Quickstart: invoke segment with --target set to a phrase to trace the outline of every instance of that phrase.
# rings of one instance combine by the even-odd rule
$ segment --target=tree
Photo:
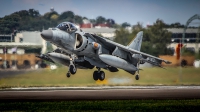
[[[169,25],[169,28],[184,28],[184,25],[183,25],[178,22],[174,23],[173,23]]]
[[[89,19],[89,20],[92,24],[96,24],[96,20],[94,19]]]
[[[54,14],[52,15],[51,15],[50,19],[53,20],[57,20],[59,16],[55,14]]]
[[[83,17],[83,19],[87,19],[88,21],[88,18],[87,17]]]
[[[105,23],[106,21],[106,19],[104,17],[100,16],[99,15],[96,19],[96,23],[99,24]]]
[[[107,24],[109,24],[110,27],[114,27],[115,23],[116,22],[112,19],[108,19],[106,20]]]
[[[39,17],[40,16],[39,11],[33,9],[29,9],[28,13],[29,11],[29,16],[34,17]]]
[[[80,24],[84,23],[83,22],[82,17],[78,15],[75,15],[74,18],[74,22]]]
[[[29,16],[29,12],[26,10],[20,10],[22,11],[15,12],[12,14],[17,14],[18,15],[23,19]]]
[[[49,12],[45,13],[43,17],[48,20],[57,20],[57,19],[59,15],[56,11],[52,11],[54,12]],[[53,16],[55,17],[52,17]]]
[[[108,24],[114,25],[115,23],[116,22],[112,19],[108,19],[106,20]]]
[[[130,34],[129,31],[121,27],[120,29],[115,31],[115,37],[114,41],[119,43],[123,45],[127,45],[129,43],[129,39],[128,38]]]
[[[74,13],[71,11],[67,11],[63,12],[59,17],[59,20],[64,20],[71,21],[72,22],[74,18]]]
[[[154,23],[154,24],[149,30],[151,31],[149,32],[151,37],[150,40],[154,43],[159,43],[166,42],[164,43],[169,44],[171,41],[171,33],[166,30],[165,27],[165,23],[161,20],[157,19],[156,23]]]
[[[6,16],[0,20],[0,25],[1,29],[0,27],[0,33],[6,34],[10,34],[11,33],[16,29],[19,27],[19,23],[17,23],[21,20],[20,19],[19,15],[15,14],[10,14],[12,15]]]
[[[165,24],[162,20],[158,19],[157,19],[155,23],[154,22],[153,26],[144,31],[144,39],[145,39],[147,43],[148,41],[152,43],[153,44],[146,44],[149,45],[152,49],[152,53],[150,53],[156,56],[161,55],[161,54],[164,55],[169,53],[169,49],[167,49],[167,45],[171,42],[171,33],[166,30],[165,28]],[[147,50],[142,48],[143,51],[146,52],[150,52]],[[148,37],[145,37],[146,36]]]
[[[125,22],[124,23],[123,22],[121,26],[124,28],[132,26],[128,23],[126,22]]]

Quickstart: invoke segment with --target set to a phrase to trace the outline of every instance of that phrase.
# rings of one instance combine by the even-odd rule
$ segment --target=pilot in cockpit
[[[60,28],[59,29],[67,32],[70,33],[77,31],[77,29],[73,23],[67,22],[62,22],[64,23],[60,23],[56,28]]]

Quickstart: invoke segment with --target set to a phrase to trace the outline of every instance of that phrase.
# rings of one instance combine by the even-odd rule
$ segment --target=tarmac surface
[[[115,86],[113,87],[109,86],[105,86],[103,87],[42,87],[22,88],[18,88],[4,89],[0,90],[0,101],[58,101],[79,100],[124,100],[141,99],[145,99],[143,100],[150,99],[200,99],[200,86]]]

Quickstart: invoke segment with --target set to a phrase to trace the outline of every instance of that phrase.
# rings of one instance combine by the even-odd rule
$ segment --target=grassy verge
[[[158,112],[164,111],[168,111],[172,112],[176,111],[185,112],[190,112],[188,111],[194,112],[198,111],[200,108],[200,100],[198,99],[195,99],[191,100],[114,100],[94,101],[65,101],[45,102],[7,102],[5,103],[1,102],[0,105],[0,111],[92,111],[96,110],[101,111],[140,111],[144,112],[155,111],[160,111]]]
[[[198,69],[191,67],[180,68],[178,67],[170,67],[166,69],[156,68],[158,67],[148,68],[144,68],[144,69],[140,71],[140,80],[136,81],[135,76],[128,73],[122,70],[118,72],[114,73],[112,73],[106,70],[104,70],[106,74],[106,78],[104,82],[98,81],[94,81],[92,76],[93,72],[96,69],[90,70],[84,70],[78,69],[77,73],[69,78],[66,77],[66,73],[68,69],[67,67],[63,67],[55,70],[46,69],[33,71],[28,73],[23,74],[5,78],[1,78],[0,81],[0,86],[1,88],[8,87],[28,87],[35,86],[33,87],[44,86],[95,86],[108,85],[109,86],[126,85],[130,86],[135,85],[200,85],[200,69]]]

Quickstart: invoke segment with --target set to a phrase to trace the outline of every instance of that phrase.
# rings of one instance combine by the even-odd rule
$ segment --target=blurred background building
[[[34,53],[39,54],[44,51],[46,47],[45,46],[45,41],[41,38],[40,33],[39,31],[24,31],[22,32],[16,33],[15,35],[11,34],[12,35],[0,35],[0,54],[3,54],[5,52],[9,54],[13,54],[13,52],[17,53],[17,54]]]
[[[14,35],[13,33],[10,35],[0,35],[0,56],[2,59],[2,61],[0,63],[0,67],[3,68],[33,68],[35,65],[37,63],[41,60],[35,57],[35,56],[40,54],[43,52],[45,52],[46,47],[46,43],[40,36],[40,32],[38,31],[24,31],[22,32],[16,32]]]
[[[198,28],[188,28],[185,33],[184,44],[186,45],[185,48],[190,51],[193,52],[200,52],[200,42],[199,44],[200,40],[200,33]],[[172,50],[176,50],[175,49],[177,45],[177,43],[182,43],[183,31],[185,29],[181,28],[168,28],[170,29],[166,29],[171,32],[172,32],[171,43],[168,47],[169,48],[171,48]]]

